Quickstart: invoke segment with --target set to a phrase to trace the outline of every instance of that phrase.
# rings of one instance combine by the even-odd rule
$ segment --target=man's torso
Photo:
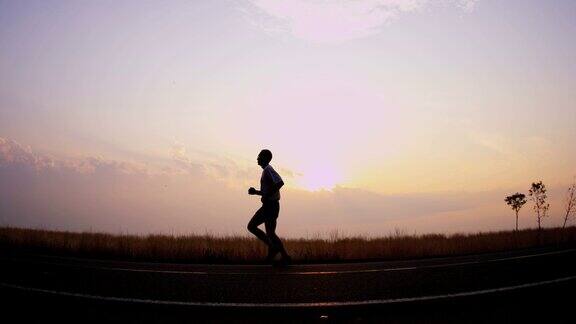
[[[279,183],[282,180],[278,173],[273,169],[271,165],[267,165],[263,170],[262,175],[260,181],[260,189],[262,193],[262,200],[271,200],[276,201],[280,200],[280,193],[278,189],[273,195],[269,195],[275,183]]]

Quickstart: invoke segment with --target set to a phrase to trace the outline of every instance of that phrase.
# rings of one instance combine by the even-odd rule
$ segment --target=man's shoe
[[[289,266],[292,262],[292,260],[290,256],[286,255],[287,256],[282,257],[282,259],[278,261],[274,261],[273,264],[274,266],[279,267],[285,267]]]
[[[288,255],[287,255],[283,257],[281,261],[283,264],[287,265],[292,263],[292,258]]]

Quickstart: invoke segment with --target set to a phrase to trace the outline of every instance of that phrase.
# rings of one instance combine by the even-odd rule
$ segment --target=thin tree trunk
[[[518,231],[518,211],[516,211],[516,231]]]
[[[571,194],[569,198],[571,200],[569,200],[567,208],[566,213],[564,220],[563,228],[565,228],[566,224],[572,210],[572,204],[573,194]]]

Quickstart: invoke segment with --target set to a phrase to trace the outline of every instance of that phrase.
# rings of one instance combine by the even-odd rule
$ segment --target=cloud
[[[166,232],[201,232],[205,229],[220,229],[226,233],[229,215],[234,215],[233,210],[243,203],[234,191],[205,173],[202,166],[188,161],[184,165],[175,159],[166,165],[152,165],[137,161],[120,161],[98,157],[71,158],[50,156],[35,152],[29,147],[10,139],[0,138],[0,224],[6,225],[74,230],[94,230],[114,232],[123,231],[135,233]]]
[[[254,179],[258,179],[259,175],[259,170],[254,167],[254,163],[248,165],[247,163],[239,163],[230,158],[212,155],[190,150],[183,144],[179,142],[175,142],[171,149],[171,156],[180,166],[186,169],[200,170],[206,175],[214,179],[222,182],[231,187],[245,186],[254,182]]]
[[[165,171],[155,170],[142,163],[108,160],[101,157],[67,158],[58,158],[33,152],[30,146],[23,145],[16,141],[0,137],[0,167],[7,168],[19,168],[32,169],[38,172],[73,172],[83,174],[90,174],[104,172],[113,172],[119,174],[148,175],[157,172],[167,172]]]
[[[458,6],[466,12],[472,12],[476,7],[479,0],[462,0],[454,2],[458,5]]]
[[[168,164],[160,166],[137,161],[119,161],[98,157],[70,158],[50,156],[36,152],[30,147],[9,139],[0,138],[0,225],[49,228],[80,231],[87,230],[139,233],[202,233],[206,231],[219,234],[248,234],[245,229],[248,221],[259,206],[259,200],[246,194],[247,185],[227,185],[236,176],[251,185],[258,185],[259,167],[242,167],[240,162],[231,159],[214,157],[201,161],[181,144],[172,148],[172,159],[167,159]],[[361,189],[337,187],[333,190],[313,192],[291,188],[283,189],[279,233],[284,236],[299,237],[338,229],[349,234],[362,234],[379,235],[390,233],[396,228],[420,232],[451,232],[506,228],[509,212],[501,197],[518,189],[475,193],[430,193],[395,195],[384,195]],[[526,218],[526,224],[534,225]]]
[[[474,143],[495,152],[502,154],[509,154],[511,149],[507,149],[505,142],[505,138],[500,134],[490,133],[472,129],[468,129],[467,131],[469,139]]]
[[[366,37],[378,33],[382,27],[404,14],[420,11],[434,4],[442,4],[454,5],[466,12],[472,12],[479,0],[444,0],[440,1],[422,0],[365,0],[361,1],[341,0],[293,0],[289,1],[275,0],[248,0],[249,4],[243,11],[247,13],[251,22],[266,32],[273,34],[290,34],[297,38],[315,42],[326,43],[337,42]]]

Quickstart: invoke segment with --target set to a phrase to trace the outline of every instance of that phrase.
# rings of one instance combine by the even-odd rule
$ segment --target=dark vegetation
[[[266,253],[265,246],[253,238],[237,236],[189,235],[178,236],[166,235],[118,235],[88,232],[81,233],[7,227],[0,227],[0,253],[31,253],[109,259],[161,262],[194,263],[262,263]],[[446,235],[441,234],[407,235],[398,232],[385,237],[371,238],[360,236],[344,237],[335,232],[328,238],[286,239],[284,244],[296,263],[365,261],[374,260],[394,260],[463,255],[542,247],[576,246],[576,227],[570,226],[565,228],[526,229],[518,231],[507,231]]]

